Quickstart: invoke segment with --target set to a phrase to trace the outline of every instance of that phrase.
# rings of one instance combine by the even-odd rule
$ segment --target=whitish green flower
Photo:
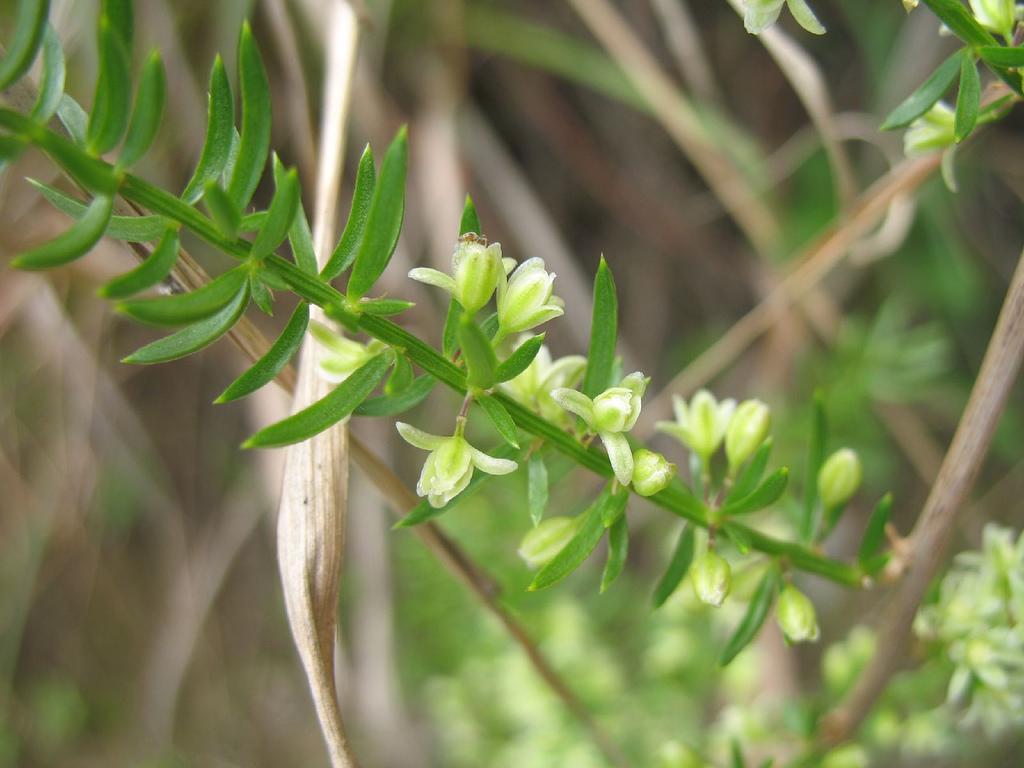
[[[726,560],[713,550],[707,550],[693,565],[691,569],[691,580],[694,591],[699,600],[714,607],[720,607],[731,588],[731,568]]]
[[[553,516],[543,520],[536,526],[530,529],[521,541],[517,552],[530,569],[537,569],[547,564],[565,547],[578,531],[581,517]]]
[[[927,112],[911,124],[904,135],[904,151],[907,156],[916,156],[926,154],[934,150],[946,148],[955,144],[954,127],[955,113],[949,106],[942,102],[938,102]]]
[[[728,425],[725,438],[725,448],[730,470],[734,472],[755,453],[768,436],[771,422],[770,409],[761,401],[752,399],[742,402],[737,408]]]
[[[817,482],[819,494],[825,509],[834,509],[846,503],[854,494],[860,486],[862,478],[862,467],[857,453],[850,448],[842,448],[828,457],[823,464],[818,474]]]
[[[499,325],[499,336],[504,337],[529,330],[564,313],[564,301],[553,293],[553,286],[556,275],[545,270],[544,260],[534,257],[520,264],[506,280],[503,276],[497,283],[497,310]]]
[[[776,608],[776,620],[788,641],[794,643],[817,640],[820,634],[815,610],[813,604],[809,598],[792,585],[787,585],[779,596]]]
[[[441,508],[466,488],[472,477],[474,468],[491,475],[503,475],[514,471],[518,466],[515,461],[490,456],[471,446],[462,434],[463,425],[461,421],[453,436],[441,436],[430,434],[399,421],[395,426],[404,440],[414,446],[430,452],[423,467],[417,486],[417,495],[427,498],[432,507]]]
[[[1008,38],[1012,36],[1018,16],[1018,11],[1015,0],[969,0],[970,7],[979,23],[991,30]]]
[[[702,389],[695,394],[688,405],[680,396],[673,396],[673,405],[676,421],[658,421],[655,429],[673,436],[699,455],[706,465],[712,455],[721,445],[736,407],[736,401],[729,398],[719,403],[710,392]]]
[[[826,33],[825,29],[805,0],[746,0],[744,19],[745,28],[752,34],[759,34],[771,26],[777,21],[784,3],[788,5],[790,12],[798,23],[810,33],[820,35]]]
[[[676,472],[676,466],[668,461],[662,454],[645,449],[638,449],[633,455],[633,462],[634,466],[632,478],[633,487],[640,496],[652,496],[667,487]]]
[[[578,391],[566,388],[554,389],[550,395],[558,405],[582,418],[592,432],[598,435],[605,447],[618,482],[627,487],[632,479],[634,467],[632,451],[624,434],[634,426],[640,414],[642,397],[650,380],[638,371],[623,378],[619,385],[606,390],[592,399]]]
[[[956,557],[953,566],[941,583],[938,601],[921,609],[915,620],[915,629],[919,635],[939,643],[956,668],[949,683],[948,699],[967,726],[979,724],[993,736],[1024,726],[1024,537],[991,523],[985,528],[981,551],[964,553]]]
[[[318,360],[318,369],[323,378],[332,383],[340,383],[387,347],[384,343],[375,339],[366,344],[345,337],[343,333],[334,330],[322,323],[314,321],[310,326],[310,333],[324,349]]]
[[[530,364],[521,374],[499,386],[517,401],[548,419],[557,422],[567,419],[567,413],[551,398],[551,393],[554,389],[575,386],[581,378],[586,367],[586,358],[578,355],[567,356],[553,361],[549,350],[546,345],[541,347],[538,353]],[[524,336],[520,343],[529,337]]]
[[[471,232],[460,238],[455,247],[452,258],[450,275],[431,268],[417,268],[409,271],[409,278],[441,288],[453,296],[468,314],[473,315],[486,305],[509,269],[514,265],[514,259],[502,259],[500,243],[487,244],[485,239]]]

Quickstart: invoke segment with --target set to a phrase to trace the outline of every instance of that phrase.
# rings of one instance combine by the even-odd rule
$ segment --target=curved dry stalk
[[[774,60],[802,103],[820,136],[833,173],[835,186],[840,209],[845,209],[853,200],[856,194],[856,183],[849,158],[844,150],[834,116],[827,85],[818,66],[802,47],[784,32],[779,26],[775,25],[761,32],[757,37]],[[742,0],[729,0],[730,5],[742,17],[745,11]]]
[[[687,396],[721,372],[759,337],[771,328],[778,314],[800,300],[837,266],[841,263],[853,244],[859,241],[889,209],[892,202],[920,185],[938,169],[940,162],[939,152],[926,156],[904,161],[877,181],[863,193],[842,222],[834,224],[796,259],[797,266],[784,277],[770,294],[740,319],[709,348],[672,379],[659,393],[646,404],[638,423],[641,434],[650,434],[656,420],[669,415],[672,393]]]
[[[829,742],[840,742],[849,737],[864,719],[900,665],[917,610],[944,559],[953,532],[957,514],[964,504],[984,459],[1024,357],[1024,256],[1022,252],[965,410],[921,514],[910,536],[906,575],[893,596],[883,616],[878,635],[878,649],[846,703],[828,717],[824,731]]]
[[[277,526],[278,558],[287,614],[295,643],[307,675],[320,724],[333,768],[354,768],[358,764],[346,737],[335,682],[335,647],[348,492],[348,444],[347,423],[338,423],[308,440],[289,446],[284,453],[284,473]],[[325,28],[327,56],[313,235],[318,264],[322,267],[328,260],[334,238],[336,209],[342,171],[346,114],[358,39],[357,17],[346,0],[335,0],[329,6]],[[321,349],[308,335],[300,354],[300,364],[292,402],[293,414],[328,395],[331,386],[318,375],[317,364]],[[323,319],[322,311],[311,307],[311,317]]]
[[[617,10],[606,0],[567,0],[603,46],[620,66],[627,77],[650,107],[653,114],[708,184],[758,253],[768,254],[777,240],[778,228],[773,216],[733,162],[709,137],[693,106],[677,88],[625,22]]]

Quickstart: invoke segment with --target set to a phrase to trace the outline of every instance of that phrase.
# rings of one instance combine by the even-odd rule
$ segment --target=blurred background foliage
[[[272,535],[279,471],[275,455],[239,452],[245,434],[285,412],[282,393],[266,392],[245,407],[207,405],[244,364],[229,346],[168,367],[126,368],[116,361],[150,335],[93,297],[93,288],[131,262],[128,252],[108,242],[92,257],[54,275],[0,275],[0,766],[274,766],[323,764],[321,740],[282,610]],[[560,355],[581,349],[587,333],[589,278],[604,252],[619,281],[624,367],[653,375],[655,393],[759,300],[827,226],[846,215],[826,151],[787,79],[725,1],[621,0],[616,4],[633,33],[693,104],[702,125],[769,212],[779,232],[770,250],[756,254],[616,64],[565,2],[367,1],[347,163],[351,170],[365,140],[381,148],[400,122],[410,123],[411,164],[405,233],[385,284],[389,293],[418,301],[406,322],[435,341],[444,309],[435,296],[403,278],[411,265],[444,266],[455,238],[463,193],[473,193],[487,235],[518,260],[541,255],[557,273],[568,314],[549,329],[548,341]],[[897,528],[909,530],[964,404],[1024,236],[1020,116],[981,131],[956,157],[959,193],[951,194],[936,173],[901,204],[881,231],[830,274],[802,311],[780,312],[770,331],[710,383],[718,395],[762,397],[774,406],[775,461],[790,465],[799,492],[814,389],[825,392],[834,447],[853,445],[865,461],[865,486],[833,541],[836,555],[851,556],[874,500],[892,488]],[[595,565],[547,593],[525,593],[531,575],[514,552],[526,529],[525,478],[518,474],[463,502],[442,525],[497,577],[507,603],[636,766],[728,765],[733,737],[751,760],[792,757],[824,705],[842,695],[871,649],[872,635],[853,626],[874,614],[880,598],[807,579],[824,631],[819,645],[787,648],[774,625],[725,672],[714,663],[757,578],[756,563],[739,570],[735,595],[719,613],[699,606],[685,586],[657,613],[649,596],[670,554],[678,522],[636,503],[630,511],[632,549],[625,576],[601,597]],[[354,471],[340,679],[353,738],[367,766],[601,766],[601,755],[501,630],[408,532],[390,532],[390,517],[369,484]],[[205,71],[218,50],[232,71],[237,27],[252,18],[274,86],[274,147],[312,190],[322,54],[319,0],[138,0],[137,38],[164,51],[171,83],[168,117],[142,174],[180,189],[203,139]],[[814,5],[830,34],[816,39],[782,23],[820,67],[858,189],[863,190],[901,157],[900,136],[877,132],[881,116],[918,85],[950,47],[926,11],[906,15],[897,0],[819,0]],[[858,740],[878,766],[1021,765],[1024,739],[953,727],[957,716],[942,708],[951,667],[922,644],[912,652],[918,669],[899,676]],[[1012,400],[955,547],[978,547],[985,521],[1022,526],[1024,402]],[[30,155],[0,179],[0,251],[6,257],[57,232],[65,223],[23,181],[24,175],[54,180],[46,163]],[[70,59],[68,92],[84,100],[95,71],[92,1],[58,0],[52,13]],[[417,458],[398,448],[390,425],[356,420],[352,427],[413,482]],[[571,473],[553,489],[549,514],[573,514],[594,494],[593,478]],[[438,391],[419,417],[427,429],[447,423],[458,404]],[[190,241],[193,252],[213,270],[221,259]],[[9,30],[10,3],[2,3],[0,29]]]

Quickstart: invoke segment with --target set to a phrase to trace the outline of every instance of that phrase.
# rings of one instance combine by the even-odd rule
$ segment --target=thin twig
[[[576,12],[620,66],[630,81],[647,103],[654,115],[722,202],[755,250],[761,254],[770,253],[777,239],[778,229],[775,219],[753,190],[741,171],[725,153],[711,140],[696,111],[628,26],[618,11],[606,0],[567,0]]]
[[[772,26],[756,36],[774,60],[802,103],[820,136],[833,173],[835,186],[840,209],[845,209],[852,201],[856,193],[856,182],[849,159],[843,147],[835,121],[828,86],[818,66],[800,45],[777,26]],[[731,6],[742,17],[745,11],[744,4],[739,0],[729,0]]]
[[[700,355],[675,377],[645,406],[638,424],[641,434],[649,433],[657,419],[665,417],[669,413],[671,393],[686,396],[721,372],[760,336],[770,329],[779,313],[800,300],[842,261],[851,248],[886,212],[894,199],[919,186],[940,166],[939,152],[927,156],[905,161],[877,181],[862,194],[846,219],[833,225],[796,259],[797,266],[780,281],[773,292],[741,318],[705,352]]]
[[[967,405],[923,510],[909,538],[910,546],[905,577],[892,597],[880,625],[876,653],[845,704],[829,716],[824,732],[831,743],[847,739],[864,719],[900,665],[918,608],[944,559],[953,532],[957,514],[963,506],[984,459],[1024,357],[1024,257],[1023,253],[1014,274]]]

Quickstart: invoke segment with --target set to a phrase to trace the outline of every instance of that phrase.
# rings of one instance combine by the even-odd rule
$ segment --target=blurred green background
[[[93,290],[132,258],[111,241],[89,258],[46,276],[0,271],[0,766],[298,766],[326,764],[313,710],[285,620],[274,554],[273,525],[280,457],[236,448],[253,428],[283,414],[288,400],[277,390],[228,408],[208,405],[245,363],[227,343],[188,361],[142,370],[117,361],[153,334],[114,315]],[[776,235],[755,249],[615,61],[567,2],[366,1],[352,102],[347,169],[368,140],[381,149],[401,122],[410,125],[410,170],[405,231],[385,284],[389,293],[418,301],[405,323],[436,343],[444,310],[437,295],[403,277],[412,265],[444,266],[452,250],[464,193],[472,193],[488,236],[518,260],[540,255],[557,274],[568,312],[546,330],[556,353],[579,352],[588,336],[589,280],[603,252],[619,283],[623,364],[653,376],[654,395],[764,296],[820,236],[855,209],[805,107],[776,62],[722,0],[620,0],[614,36],[633,36],[692,108],[705,139],[731,166]],[[1010,115],[956,153],[957,194],[935,172],[907,194],[796,311],[779,311],[765,334],[707,383],[721,396],[763,398],[773,405],[776,462],[790,465],[798,492],[814,389],[826,393],[834,447],[854,446],[865,461],[865,486],[830,545],[836,555],[850,556],[875,499],[892,489],[897,529],[910,530],[965,402],[1023,240],[1024,166],[1019,115]],[[818,645],[787,648],[774,625],[725,672],[715,662],[757,574],[740,569],[735,597],[718,613],[697,605],[686,585],[657,613],[649,596],[668,558],[679,522],[637,502],[630,509],[631,551],[624,578],[599,597],[597,562],[546,593],[525,593],[531,575],[515,551],[528,526],[523,472],[492,483],[441,520],[444,528],[496,577],[508,605],[636,766],[728,765],[731,738],[739,738],[749,759],[792,757],[813,716],[847,688],[872,641],[850,629],[875,615],[879,593],[852,594],[812,578],[801,582],[816,602],[824,635]],[[390,532],[392,518],[368,482],[353,468],[348,556],[343,587],[340,687],[355,748],[366,766],[583,767],[606,765],[585,732],[538,678],[518,647],[408,531]],[[162,49],[170,82],[169,113],[142,175],[177,189],[187,180],[204,135],[206,71],[219,50],[232,70],[238,27],[251,18],[274,87],[274,148],[313,190],[323,51],[321,0],[140,0],[135,4],[138,47]],[[883,115],[921,82],[952,46],[924,9],[907,15],[897,0],[816,0],[828,36],[812,38],[785,18],[780,26],[817,64],[854,191],[863,191],[902,160],[901,137],[876,131]],[[1024,738],[955,729],[942,709],[949,667],[922,647],[911,650],[919,670],[899,678],[858,739],[879,766],[1017,766],[1024,762]],[[955,541],[957,549],[977,546],[985,521],[1022,527],[1024,403],[1017,390]],[[49,164],[31,154],[0,178],[1,263],[65,225],[22,178],[55,179]],[[93,2],[56,0],[52,17],[70,56],[68,91],[87,104],[95,72]],[[422,456],[401,448],[390,424],[356,419],[351,426],[413,485]],[[572,473],[553,490],[549,514],[575,513],[596,490],[592,478]],[[425,428],[443,432],[459,403],[438,391],[414,418]],[[188,244],[210,270],[224,259]],[[683,464],[682,450],[662,438],[655,444]],[[0,30],[9,30],[11,2],[4,2]],[[786,525],[783,514],[761,519],[765,527]]]

